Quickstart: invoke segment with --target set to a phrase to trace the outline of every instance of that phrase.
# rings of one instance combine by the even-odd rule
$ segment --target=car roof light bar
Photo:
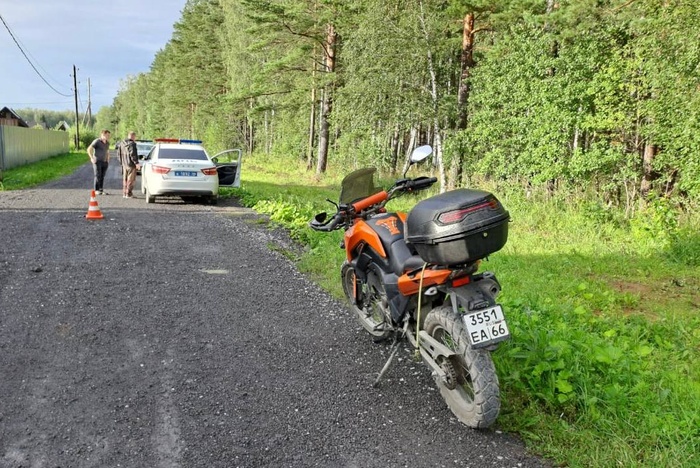
[[[202,140],[186,139],[176,139],[162,138],[158,138],[154,140],[155,142],[164,143],[169,143],[190,144],[202,144],[203,142]]]

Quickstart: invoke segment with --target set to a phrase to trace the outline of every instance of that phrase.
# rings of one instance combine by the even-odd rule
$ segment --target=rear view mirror
[[[423,160],[432,154],[432,147],[429,145],[424,145],[414,149],[411,155],[410,159],[411,163],[415,163],[419,162]]]
[[[327,213],[325,212],[320,212],[322,213],[318,213],[310,223],[311,227],[322,227],[327,217]]]

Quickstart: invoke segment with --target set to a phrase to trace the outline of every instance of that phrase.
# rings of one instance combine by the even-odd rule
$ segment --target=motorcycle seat
[[[404,263],[401,273],[414,270],[421,269],[426,262],[420,256],[416,255],[413,255],[407,259]]]
[[[412,250],[412,246],[409,246],[402,238],[392,243],[390,247],[390,251],[389,260],[391,269],[397,276],[401,276],[404,272],[422,268],[425,261]]]

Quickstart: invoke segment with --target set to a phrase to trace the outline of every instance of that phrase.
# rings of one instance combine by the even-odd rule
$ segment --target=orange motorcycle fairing
[[[379,236],[364,220],[357,220],[353,226],[348,229],[345,234],[345,250],[348,261],[351,261],[354,257],[356,248],[361,244],[367,244],[383,258],[386,258],[386,253]]]
[[[407,296],[417,294],[420,288],[421,282],[421,270],[411,275],[405,273],[398,278],[398,287],[401,294]],[[425,288],[436,285],[444,284],[453,272],[453,270],[447,269],[442,269],[436,270],[426,269],[424,272],[422,284],[423,288]]]

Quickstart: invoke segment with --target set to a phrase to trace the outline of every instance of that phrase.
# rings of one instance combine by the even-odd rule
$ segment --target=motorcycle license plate
[[[468,337],[473,348],[478,348],[490,345],[507,339],[510,335],[503,311],[500,305],[496,305],[485,309],[476,311],[463,315],[463,320],[466,327]]]

